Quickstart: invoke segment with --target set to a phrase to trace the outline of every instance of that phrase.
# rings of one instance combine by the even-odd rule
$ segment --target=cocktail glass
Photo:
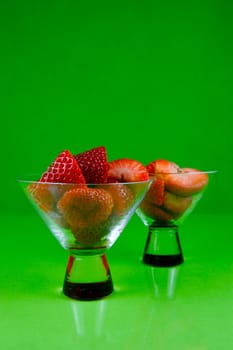
[[[179,228],[183,221],[188,217],[202,197],[212,177],[217,171],[186,171],[186,172],[154,174],[151,175],[154,180],[143,200],[136,211],[137,214],[148,228],[148,234],[143,254],[143,261],[146,265],[161,267],[170,267],[182,264],[184,260],[179,234]],[[192,184],[191,188],[186,184]],[[204,180],[204,183],[197,182]]]
[[[101,298],[113,292],[113,283],[109,266],[106,255],[107,250],[111,248],[122,232],[142,200],[152,180],[141,182],[94,184],[87,184],[83,185],[66,183],[56,183],[40,182],[20,179],[19,182],[25,194],[35,208],[59,243],[68,253],[69,257],[63,287],[63,291],[66,296],[80,300],[93,300]]]

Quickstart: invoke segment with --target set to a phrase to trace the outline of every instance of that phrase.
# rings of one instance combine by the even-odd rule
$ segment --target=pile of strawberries
[[[164,222],[179,219],[187,210],[191,205],[196,196],[199,195],[208,183],[208,174],[192,168],[180,168],[176,163],[162,159],[152,161],[146,167],[149,173],[154,175],[154,180],[141,205],[142,212],[148,217],[157,221]]]
[[[149,181],[149,176],[148,171],[144,165],[137,161],[125,158],[116,160],[109,162],[107,155],[106,148],[102,146],[85,151],[74,156],[69,150],[62,151],[43,174],[38,181],[30,184],[28,188],[30,194],[37,203],[39,207],[54,219],[58,224],[70,229],[79,242],[85,244],[96,242],[109,228],[107,223],[112,223],[109,218],[114,218],[125,215],[131,207],[136,195],[131,187],[126,185],[126,183]]]
[[[201,192],[208,182],[208,175],[194,169],[186,168],[181,169],[177,164],[166,160],[155,160],[145,166],[141,162],[126,158],[117,159],[109,162],[105,146],[100,146],[75,155],[68,150],[61,152],[43,174],[39,180],[30,184],[28,188],[30,193],[41,209],[47,213],[55,213],[62,218],[62,225],[72,231],[77,240],[87,243],[90,237],[92,242],[96,232],[96,240],[99,240],[99,232],[103,233],[106,227],[106,223],[110,216],[123,215],[129,210],[135,198],[135,192],[125,183],[135,183],[149,180],[151,174],[154,180],[140,207],[145,215],[157,221],[166,221],[179,218],[192,203],[193,195]]]

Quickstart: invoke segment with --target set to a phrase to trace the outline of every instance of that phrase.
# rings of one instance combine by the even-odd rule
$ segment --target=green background
[[[233,138],[233,3],[229,0],[143,0],[87,1],[55,0],[10,0],[0,3],[0,69],[1,119],[0,126],[1,167],[0,216],[1,237],[0,260],[0,342],[5,350],[26,349],[45,350],[54,348],[76,350],[103,349],[212,350],[233,348],[232,326],[233,322],[232,204]],[[204,170],[218,169],[198,207],[180,228],[181,240],[185,258],[177,281],[168,281],[160,273],[170,276],[173,270],[150,269],[140,262],[147,230],[135,215],[120,238],[108,253],[115,291],[110,297],[97,302],[86,303],[70,301],[61,294],[67,255],[29,204],[15,179],[25,174],[42,173],[56,156],[66,148],[76,153],[101,145],[106,145],[109,160],[124,157],[134,158],[146,164],[157,158],[165,158],[176,162],[181,166],[194,167]],[[175,295],[166,295],[166,287]]]
[[[229,211],[232,206],[231,174],[233,161],[232,118],[233,72],[233,26],[231,1],[222,0],[164,1],[52,1],[18,1],[1,2],[1,54],[0,58],[1,82],[1,178],[1,207],[5,210],[26,210],[25,204],[15,182],[16,177],[25,174],[43,172],[60,151],[68,149],[75,153],[100,145],[107,146],[109,160],[122,157],[134,158],[146,163],[156,158],[167,158],[183,166],[196,167],[202,170],[217,169],[221,172],[215,182],[215,192],[209,194],[208,208]]]

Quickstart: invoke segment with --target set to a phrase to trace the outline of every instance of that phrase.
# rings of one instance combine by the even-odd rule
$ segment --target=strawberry
[[[81,184],[85,183],[85,179],[79,166],[75,158],[70,152],[69,150],[64,150],[66,151],[61,152],[54,161],[48,168],[46,172],[44,173],[39,181],[42,182],[68,183],[77,183]]]
[[[160,206],[163,204],[164,194],[164,185],[165,187],[164,181],[163,179],[155,177],[153,182],[150,187],[145,197],[146,200],[156,205]]]
[[[152,219],[156,220],[160,222],[164,222],[169,221],[174,219],[174,216],[170,213],[167,212],[160,207],[158,207],[155,205],[145,200],[144,199],[140,206],[141,211],[148,217]]]
[[[57,211],[53,211],[49,213],[49,217],[53,220],[55,224],[59,226],[59,228],[66,229],[70,229],[70,226],[69,225],[65,220],[62,214]]]
[[[169,192],[165,191],[164,196],[164,201],[163,206],[165,209],[166,210],[176,215],[180,216],[188,209],[192,202],[192,197],[181,197]]]
[[[70,225],[73,232],[76,232],[76,230],[87,227],[97,225],[107,220],[110,215],[112,211],[113,205],[113,200],[111,195],[106,191],[102,189],[90,188],[85,187],[81,188],[77,188],[66,192],[63,196],[59,201],[57,205],[58,209],[63,215],[66,222]]]
[[[131,206],[132,203],[134,199],[134,195],[131,189],[125,185],[121,183],[117,183],[119,184],[109,184],[106,189],[111,195],[113,199],[113,204],[114,204],[113,208],[113,212],[117,215],[124,215]]]
[[[76,159],[81,169],[87,183],[93,184],[106,183],[107,181],[108,164],[107,159],[107,155],[106,150],[104,146],[100,146],[102,147],[97,147],[81,153],[75,155],[75,159]]]
[[[171,192],[177,195],[182,196],[190,196],[197,193],[201,191],[207,186],[208,182],[208,175],[195,169],[189,168],[183,168],[179,174],[171,174],[166,177],[166,188]]]
[[[54,203],[53,195],[49,189],[49,187],[47,184],[43,183],[31,183],[27,188],[29,192],[33,197],[37,204],[40,208],[41,209],[46,212],[50,212],[52,210]]]
[[[180,170],[177,164],[173,162],[163,159],[158,159],[151,162],[146,166],[147,170],[150,175],[155,175],[154,180],[146,196],[147,200],[154,204],[158,206],[161,206],[163,202],[164,191],[165,185],[166,177],[168,173],[176,173]]]
[[[101,245],[101,239],[105,237],[108,233],[109,235],[109,230],[110,230],[108,221],[104,222],[97,225],[92,225],[82,228],[78,227],[77,229],[73,231],[74,236],[79,244],[83,246],[91,246],[97,243],[100,247]]]
[[[50,212],[56,207],[56,203],[66,190],[67,191],[74,187],[73,183],[76,184],[85,184],[85,180],[75,158],[73,156],[68,150],[64,150],[66,151],[61,152],[54,161],[42,175],[39,181],[28,186],[29,191],[41,209],[46,212]],[[64,185],[65,182],[68,185]]]
[[[111,162],[109,162],[108,178],[108,182],[136,182],[145,181],[149,179],[148,171],[144,165],[138,161],[126,158],[121,158],[123,159],[118,159]]]
[[[179,171],[179,167],[176,163],[163,159],[159,159],[153,161],[146,166],[147,170],[148,170],[149,174],[161,174],[172,173],[176,173]]]

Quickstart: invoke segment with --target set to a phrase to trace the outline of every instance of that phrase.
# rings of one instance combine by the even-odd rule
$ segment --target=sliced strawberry
[[[45,173],[44,173],[39,181],[42,182],[68,183],[74,183],[83,184],[85,183],[85,179],[79,166],[75,158],[70,152],[69,150],[64,150],[66,151],[61,152],[51,165],[50,165]]]
[[[126,158],[121,158],[123,159],[118,159],[111,162],[109,162],[108,178],[108,182],[136,182],[145,181],[149,179],[148,171],[144,165],[138,161]]]
[[[146,167],[150,175],[151,174],[161,174],[172,173],[176,173],[179,171],[179,167],[176,163],[163,159],[157,159],[148,164]]]
[[[146,167],[150,175],[155,175],[154,180],[146,196],[149,201],[154,204],[160,206],[162,205],[163,201],[164,192],[166,177],[168,173],[176,173],[180,170],[177,164],[173,162],[163,159],[157,159],[148,164]]]
[[[155,177],[153,182],[150,187],[145,197],[146,200],[156,205],[160,206],[163,204],[164,194],[164,186],[165,188],[164,180],[160,178]]]
[[[164,196],[164,201],[163,206],[165,209],[166,210],[170,212],[179,216],[180,216],[188,209],[192,202],[192,197],[181,197],[169,192],[165,191]]]
[[[207,186],[208,182],[208,174],[202,172],[195,169],[189,168],[183,168],[179,174],[171,174],[166,177],[166,188],[171,192],[177,195],[184,196],[190,196],[197,193],[201,191]]]
[[[81,153],[75,155],[75,159],[76,159],[81,169],[87,183],[93,184],[106,183],[107,181],[108,164],[107,157],[106,148],[103,146],[99,147],[97,147]]]
[[[113,205],[113,200],[111,195],[106,191],[102,189],[90,188],[85,187],[83,188],[77,188],[70,191],[66,192],[63,196],[59,201],[57,206],[60,211],[63,215],[66,222],[70,225],[73,232],[75,232],[79,229],[91,226],[97,225],[107,220],[110,215],[112,211]]]
[[[157,206],[147,201],[143,200],[143,201],[140,206],[141,211],[148,217],[152,219],[156,220],[160,222],[166,222],[174,219],[174,218],[173,214],[167,212],[160,207]]]

